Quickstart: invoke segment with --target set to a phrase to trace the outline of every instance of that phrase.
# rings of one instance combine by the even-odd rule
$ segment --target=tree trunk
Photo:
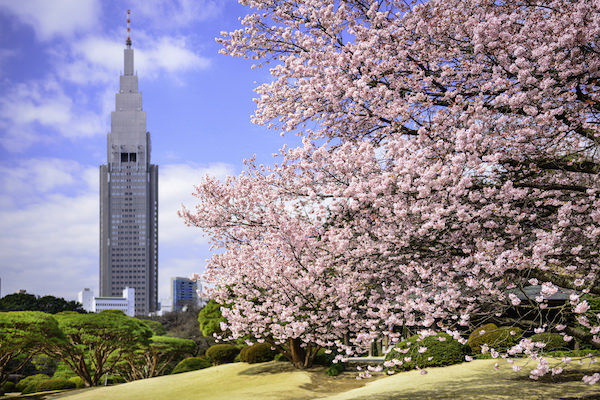
[[[308,367],[305,365],[306,355],[305,349],[301,346],[302,342],[296,338],[290,338],[288,341],[290,352],[292,365],[293,364],[295,368],[302,369]]]

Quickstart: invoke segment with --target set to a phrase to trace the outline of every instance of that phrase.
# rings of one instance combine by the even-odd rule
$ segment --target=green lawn
[[[193,372],[138,381],[110,387],[103,387],[51,396],[46,399],[77,400],[117,400],[148,399],[152,400],[245,399],[338,399],[367,399],[372,400],[395,399],[590,399],[600,399],[600,385],[591,386],[581,382],[581,374],[591,371],[586,363],[585,370],[568,369],[565,373],[554,378],[546,377],[539,381],[528,380],[526,371],[515,374],[505,361],[500,360],[498,369],[494,368],[496,360],[478,360],[449,367],[429,369],[427,374],[421,375],[417,370],[390,376],[381,376],[368,380],[356,381],[352,372],[336,377],[327,377],[321,369],[306,371],[293,370],[287,363],[275,362],[251,365],[243,363],[229,364]]]

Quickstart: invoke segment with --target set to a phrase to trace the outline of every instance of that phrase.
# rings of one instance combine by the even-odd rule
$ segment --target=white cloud
[[[52,53],[56,71],[61,71],[61,79],[80,85],[112,84],[117,88],[119,73],[123,72],[123,51],[125,47],[121,41],[109,37],[89,36],[77,41],[61,47],[55,48]],[[138,38],[134,43],[134,68],[146,79],[156,79],[164,73],[174,77],[183,72],[208,68],[211,59],[198,55],[194,50],[190,48],[185,37],[181,36],[159,36],[149,35],[143,32],[138,32]]]
[[[22,288],[39,295],[51,294],[73,299],[82,286],[90,286],[98,269],[97,247],[98,239],[98,197],[97,193],[98,181],[97,167],[84,166],[75,162],[55,159],[28,159],[15,166],[0,166],[0,189],[2,193],[0,204],[0,219],[4,226],[0,233],[0,259],[3,295]]]
[[[233,166],[226,164],[217,164],[204,167],[185,164],[173,164],[159,167],[159,226],[160,242],[174,247],[192,244],[207,244],[206,240],[199,229],[187,227],[177,213],[183,205],[191,209],[197,203],[196,199],[192,194],[195,185],[199,183],[207,175],[223,178],[234,173]]]
[[[2,197],[20,198],[21,204],[28,203],[30,199],[34,196],[47,193],[76,183],[80,186],[83,182],[77,182],[75,175],[80,173],[81,167],[78,163],[68,160],[45,158],[47,159],[37,159],[32,162],[25,160],[11,166],[0,165],[0,185],[3,189]]]
[[[62,80],[84,86],[88,87],[91,85],[104,84],[102,85],[112,84],[116,91],[118,81],[119,71],[123,71],[123,51],[124,45],[115,40],[106,37],[94,36],[88,36],[74,42],[66,43],[59,47],[55,47],[51,52],[51,57],[54,63],[55,70],[61,72],[60,76]]]
[[[230,0],[178,0],[174,1],[154,0],[134,0],[132,3],[132,23],[135,23],[137,15],[147,18],[153,26],[164,28],[185,26],[193,22],[205,20],[216,17],[222,12],[225,2]]]
[[[164,36],[146,42],[147,48],[137,51],[140,71],[147,71],[151,74],[155,73],[161,70],[165,70],[170,73],[189,70],[207,68],[210,64],[210,60],[199,56],[189,49],[187,47],[186,41],[184,37],[174,37]]]
[[[11,13],[16,16],[21,23],[28,25],[33,28],[37,36],[42,40],[48,40],[56,36],[70,36],[77,32],[85,32],[97,26],[101,12],[100,2],[97,0],[28,0],[24,1],[20,0],[0,0],[0,8]]]
[[[7,87],[4,94],[0,99],[0,144],[10,151],[22,151],[36,141],[49,141],[48,133],[37,129],[41,126],[50,128],[61,136],[70,139],[86,137],[91,137],[106,131],[105,117],[91,111],[85,103],[87,99],[82,96],[77,104],[73,98],[65,93],[63,88],[55,79],[49,79],[45,81],[32,81]]]
[[[198,201],[192,194],[195,185],[200,183],[203,178],[208,175],[222,179],[234,173],[234,166],[227,164],[216,164],[206,167],[184,164],[171,164],[160,167],[159,174],[159,255],[160,259],[159,272],[159,299],[167,299],[170,295],[170,277],[180,276],[187,277],[194,273],[203,273],[206,259],[210,258],[209,246],[206,238],[200,229],[186,226],[183,221],[177,214],[183,205],[192,210]]]

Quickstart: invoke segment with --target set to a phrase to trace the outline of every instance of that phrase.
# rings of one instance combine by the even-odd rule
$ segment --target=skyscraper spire
[[[126,47],[124,50],[124,75],[129,76],[134,75],[134,64],[132,44],[131,38],[130,17],[131,11],[127,9],[127,32]]]
[[[130,35],[131,30],[130,25],[130,19],[131,11],[129,10],[127,10],[127,37],[126,42],[127,48],[131,48],[132,43],[131,38],[131,33]]]
[[[115,110],[111,114],[111,130],[108,134],[107,143],[107,163],[100,168],[100,297],[120,297],[125,287],[135,288],[135,315],[145,315],[157,310],[158,266],[158,166],[151,163],[151,145],[150,134],[146,129],[146,113],[142,107],[142,95],[138,89],[138,77],[134,72],[134,50],[131,46],[130,29],[130,11],[128,11],[127,26],[128,35],[124,52],[124,69],[120,79],[119,90],[115,97]]]

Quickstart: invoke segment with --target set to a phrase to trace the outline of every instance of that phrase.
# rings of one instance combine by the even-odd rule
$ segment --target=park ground
[[[381,374],[369,379],[357,380],[355,371],[346,372],[336,377],[330,377],[324,374],[324,368],[316,368],[305,371],[296,370],[287,363],[273,362],[252,365],[244,363],[227,364],[198,371],[131,382],[126,384],[50,394],[39,394],[21,398],[45,400],[131,400],[140,399],[163,400],[221,399],[250,400],[297,400],[320,399],[335,400],[366,399],[372,400],[405,399],[556,399],[573,400],[578,399],[591,400],[600,399],[600,385],[588,385],[581,381],[582,375],[600,371],[600,366],[586,364],[582,367],[566,369],[562,375],[544,377],[538,381],[528,379],[528,370],[534,367],[531,363],[524,366],[522,372],[517,373],[503,360],[477,360],[472,362],[441,368],[430,368],[425,375],[417,371],[411,371],[389,376]]]

